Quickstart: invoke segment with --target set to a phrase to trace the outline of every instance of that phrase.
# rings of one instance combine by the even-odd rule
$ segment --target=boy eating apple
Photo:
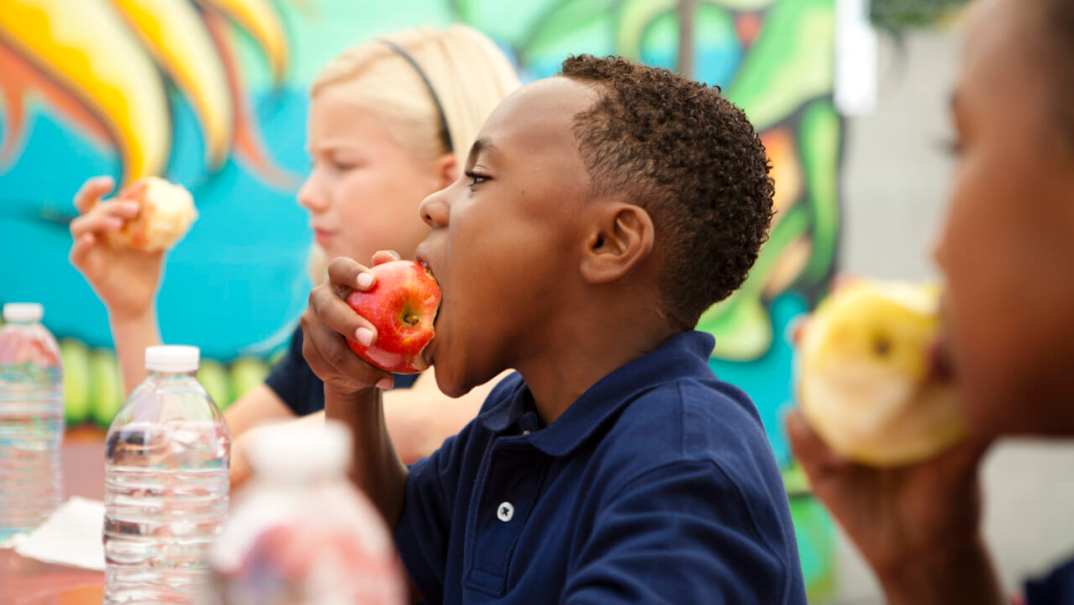
[[[443,290],[435,337],[426,352],[442,391],[457,397],[508,368],[517,370],[492,392],[478,417],[429,457],[408,468],[399,462],[385,429],[379,388],[390,386],[391,376],[364,363],[348,349],[346,339],[375,343],[376,329],[343,301],[351,291],[373,287],[373,273],[350,258],[332,261],[329,282],[315,289],[303,321],[305,357],[325,383],[327,416],[347,422],[355,436],[353,476],[394,529],[397,547],[417,593],[428,603],[806,603],[786,496],[756,409],[744,393],[714,377],[706,362],[715,344],[710,336],[691,330],[702,312],[740,286],[765,239],[772,213],[773,187],[763,146],[744,114],[713,89],[667,72],[618,59],[581,56],[566,60],[560,76],[528,85],[499,105],[471,149],[464,178],[424,200],[420,213],[433,230],[417,251]],[[391,253],[379,253],[373,264],[395,259]]]

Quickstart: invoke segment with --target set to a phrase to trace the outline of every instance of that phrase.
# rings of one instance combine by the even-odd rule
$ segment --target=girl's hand
[[[159,286],[163,261],[163,252],[145,252],[124,247],[113,247],[106,240],[107,233],[121,229],[126,222],[135,219],[139,211],[138,204],[117,199],[102,202],[101,198],[113,189],[114,183],[110,177],[97,177],[87,180],[73,200],[80,215],[69,224],[73,242],[70,254],[71,263],[79,270],[108,309],[110,315],[122,317],[136,317],[152,309]]]

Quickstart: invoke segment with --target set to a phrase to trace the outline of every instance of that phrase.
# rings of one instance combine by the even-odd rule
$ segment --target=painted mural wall
[[[840,228],[838,179],[842,123],[833,106],[834,0],[397,0],[392,2],[344,0],[77,0],[4,0],[0,19],[0,301],[31,300],[46,304],[46,323],[63,342],[69,377],[69,421],[107,424],[121,399],[104,308],[66,258],[71,243],[66,224],[76,215],[70,199],[85,178],[108,173],[123,181],[157,173],[185,184],[194,194],[201,218],[169,257],[158,304],[164,340],[199,344],[209,360],[201,376],[219,400],[226,404],[263,376],[271,356],[281,348],[303,308],[309,285],[304,268],[311,234],[293,196],[310,163],[304,147],[308,84],[327,59],[364,38],[411,26],[465,21],[490,35],[508,52],[526,81],[551,75],[569,53],[615,54],[674,69],[722,88],[760,128],[774,166],[778,210],[771,236],[746,284],[730,299],[708,310],[698,326],[718,336],[712,366],[721,377],[744,387],[757,402],[779,457],[788,453],[780,431],[779,409],[790,401],[791,354],[786,327],[823,292],[834,271]]]

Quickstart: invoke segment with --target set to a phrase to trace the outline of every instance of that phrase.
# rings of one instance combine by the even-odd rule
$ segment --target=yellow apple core
[[[937,376],[931,355],[939,327],[939,289],[911,284],[863,281],[841,289],[820,305],[810,320],[799,348],[797,360],[798,393],[803,414],[813,428],[833,450],[850,459],[875,466],[898,466],[929,458],[964,437],[965,422],[955,398],[955,387]]]

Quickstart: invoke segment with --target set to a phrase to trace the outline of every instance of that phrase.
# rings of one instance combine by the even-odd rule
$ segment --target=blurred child
[[[340,295],[365,287],[367,269],[349,258],[330,263],[328,283],[315,288],[302,321],[305,357],[325,382],[327,414],[348,424],[355,436],[355,477],[395,531],[396,543],[414,585],[428,603],[724,603],[803,604],[805,596],[786,494],[757,412],[747,395],[714,377],[708,365],[713,338],[692,328],[702,312],[740,286],[765,239],[772,214],[773,187],[763,146],[744,114],[712,88],[620,59],[583,56],[566,60],[562,75],[529,85],[502,102],[485,124],[467,158],[465,177],[425,199],[420,212],[432,231],[416,251],[441,284],[443,297],[431,351],[439,387],[458,397],[510,367],[518,371],[495,387],[478,417],[428,458],[408,467],[401,464],[384,425],[380,383],[392,380],[349,353],[343,337],[376,329],[347,306]],[[374,264],[394,257],[380,252]]]
[[[959,158],[944,230],[935,257],[946,278],[945,341],[941,348],[952,366],[960,401],[970,422],[970,440],[924,463],[882,471],[848,463],[829,450],[796,412],[787,420],[792,446],[816,493],[829,507],[877,575],[889,602],[922,605],[946,603],[1007,603],[981,535],[980,462],[991,441],[1008,436],[1074,437],[1074,282],[1070,259],[1074,258],[1074,40],[1074,4],[1066,0],[978,0],[974,9],[952,106]],[[1074,564],[1074,560],[1025,587],[1028,604],[1074,603]],[[1032,514],[1032,502],[1025,502],[1027,514]]]

